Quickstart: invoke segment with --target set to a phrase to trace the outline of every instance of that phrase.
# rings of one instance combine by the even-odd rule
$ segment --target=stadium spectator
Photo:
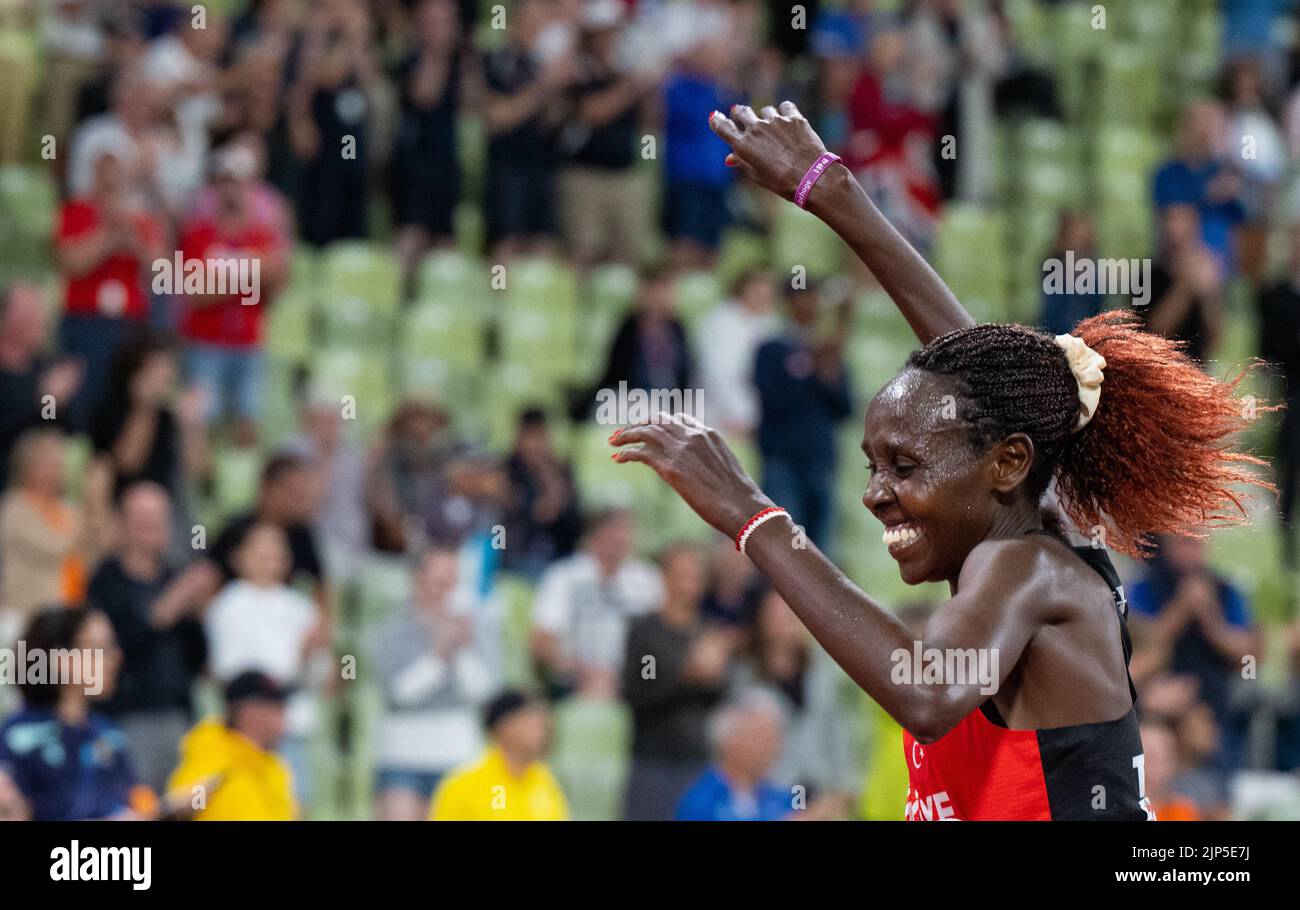
[[[454,214],[461,197],[461,170],[457,153],[458,127],[462,107],[476,85],[460,40],[460,23],[455,0],[422,0],[414,7],[416,46],[393,73],[400,109],[392,160],[393,221],[397,229],[396,249],[409,276],[430,245],[448,245],[455,234]]]
[[[176,800],[202,807],[192,817],[198,821],[290,821],[298,815],[290,766],[275,750],[285,735],[288,693],[266,674],[251,671],[238,674],[225,687],[225,716],[204,719],[187,734],[181,744],[181,761],[169,780],[168,794]]]
[[[336,240],[366,238],[369,232],[366,175],[371,153],[368,120],[371,112],[368,93],[374,89],[379,73],[372,33],[373,25],[367,5],[359,0],[323,0],[311,6],[301,44],[299,62],[288,96],[287,114],[292,150],[300,166],[297,206],[299,228],[303,241],[318,248]]]
[[[641,821],[670,820],[684,792],[707,766],[709,755],[707,732],[709,713],[724,696],[729,666],[739,638],[736,630],[701,624],[700,609],[706,578],[703,553],[691,544],[670,546],[661,557],[664,597],[658,612],[634,619],[629,626],[622,676],[622,696],[632,710],[631,768],[624,801],[624,819]]]
[[[703,317],[696,333],[696,353],[705,405],[705,415],[696,415],[732,440],[748,440],[752,437],[760,417],[754,381],[755,355],[760,345],[779,332],[780,323],[776,313],[777,280],[774,274],[764,269],[745,272],[733,285],[731,297],[720,303]]]
[[[707,124],[712,111],[727,111],[744,97],[733,81],[734,47],[725,35],[720,36],[707,32],[680,59],[679,66],[668,78],[664,88],[664,152],[662,218],[671,261],[681,268],[700,268],[711,263],[730,219],[728,197],[733,181],[733,171],[724,163],[728,150]]]
[[[662,74],[652,66],[632,68],[619,58],[625,47],[625,6],[618,0],[593,0],[585,6],[578,41],[577,73],[572,89],[573,113],[560,136],[566,163],[560,175],[560,203],[569,255],[580,270],[594,263],[609,261],[635,266],[642,261],[649,231],[649,201],[644,173],[637,167],[640,134],[647,97],[657,90]]]
[[[184,494],[186,480],[204,478],[208,473],[210,458],[207,436],[202,422],[203,390],[194,388],[178,393],[178,349],[171,337],[142,332],[119,348],[102,395],[102,403],[91,417],[90,436],[96,455],[111,469],[117,491],[136,480],[146,479],[163,486],[176,504]]]
[[[677,312],[677,298],[674,272],[657,264],[643,270],[638,285],[635,308],[623,321],[611,341],[603,374],[584,403],[587,408],[594,407],[596,392],[600,390],[618,391],[622,382],[628,390],[671,392],[677,390],[684,393],[692,389],[695,375],[693,359],[686,330]]]
[[[1198,217],[1194,207],[1187,204],[1171,204],[1161,212],[1162,240],[1160,251],[1152,265],[1150,284],[1150,305],[1141,311],[1148,327],[1152,332],[1182,341],[1193,358],[1203,361],[1211,354],[1222,334],[1225,315],[1222,301],[1223,273],[1221,264],[1198,236]]]
[[[962,153],[944,155],[942,146],[935,142],[931,154],[942,198],[985,202],[993,192],[996,175],[995,138],[992,131],[995,89],[1010,72],[1012,35],[988,4],[967,3],[962,0],[935,0],[914,5],[906,23],[909,90],[915,108],[936,117],[935,136],[952,136]]]
[[[493,655],[475,615],[476,604],[458,587],[459,563],[456,550],[431,548],[414,560],[410,609],[377,630],[371,657],[382,686],[384,707],[378,723],[375,748],[377,817],[384,820],[418,820],[424,818],[437,784],[450,771],[473,759],[482,749],[479,708],[494,690]]]
[[[204,626],[208,643],[210,671],[217,680],[227,684],[247,669],[267,674],[279,685],[294,690],[288,704],[287,729],[281,747],[294,772],[295,791],[305,804],[311,792],[309,738],[318,723],[318,690],[322,687],[332,632],[329,620],[316,609],[311,600],[288,585],[292,560],[288,536],[282,527],[265,521],[249,528],[229,556],[237,576],[225,584],[204,613]]]
[[[68,140],[70,149],[66,181],[68,196],[78,198],[93,194],[97,180],[98,159],[107,154],[113,154],[121,165],[120,182],[124,193],[132,203],[153,206],[161,200],[161,193],[150,165],[149,149],[151,132],[156,126],[165,103],[152,82],[143,75],[138,66],[129,64],[118,70],[111,84],[108,111],[81,122]]]
[[[506,543],[502,567],[535,581],[552,562],[573,555],[582,531],[576,484],[571,467],[561,460],[555,450],[545,411],[530,408],[521,413],[516,429],[514,445],[506,466],[510,487],[510,503],[505,516]]]
[[[270,458],[263,467],[255,509],[232,518],[217,537],[205,557],[195,560],[171,582],[155,603],[153,622],[164,627],[181,616],[200,613],[223,586],[237,577],[233,555],[254,525],[267,524],[281,528],[288,537],[290,562],[284,580],[293,584],[306,583],[311,585],[312,597],[323,616],[328,612],[329,588],[312,525],[317,513],[318,487],[314,464],[291,455],[283,454]]]
[[[367,480],[367,504],[373,528],[375,546],[382,551],[402,553],[422,540],[459,544],[486,524],[488,513],[506,499],[505,474],[452,432],[450,413],[441,406],[411,399],[398,406],[391,418]]]
[[[36,428],[23,435],[15,446],[10,484],[0,499],[0,606],[9,615],[5,624],[12,629],[22,625],[41,608],[52,605],[81,603],[85,593],[88,568],[106,538],[103,516],[90,513],[68,499],[65,484],[65,439],[56,429]]]
[[[48,421],[55,425],[63,425],[73,396],[81,385],[82,369],[78,363],[68,360],[50,361],[45,354],[48,338],[46,314],[41,289],[30,283],[16,282],[7,287],[0,286],[0,490],[7,485],[10,457],[17,440],[23,433]]]
[[[340,403],[315,390],[308,390],[301,411],[302,432],[287,444],[286,450],[305,462],[318,466],[322,499],[313,527],[328,577],[339,582],[347,582],[354,578],[360,563],[370,544],[369,518],[365,508],[366,480],[370,457],[358,444],[344,437]]]
[[[110,623],[100,612],[91,609],[54,607],[35,615],[22,636],[29,653],[67,653],[68,660],[59,660],[57,678],[26,681],[21,685],[23,708],[0,725],[0,766],[9,768],[36,821],[131,820],[141,817],[134,807],[136,780],[125,737],[114,723],[94,707],[94,702],[112,694],[120,657]]]
[[[141,73],[152,85],[159,102],[154,122],[146,137],[143,150],[164,210],[173,220],[181,216],[204,181],[206,164],[210,148],[210,131],[221,112],[215,63],[226,38],[225,20],[214,11],[205,8],[201,24],[191,15],[176,18],[168,32],[153,40],[138,63]]]
[[[734,540],[725,536],[719,536],[710,551],[710,580],[701,605],[701,616],[710,623],[738,628],[747,634],[752,628],[766,584],[751,560],[736,548]]]
[[[1242,274],[1256,287],[1262,282],[1267,267],[1270,220],[1276,197],[1289,165],[1286,146],[1274,115],[1268,108],[1264,74],[1259,60],[1239,59],[1228,64],[1224,70],[1220,95],[1226,108],[1225,147],[1232,153],[1233,169],[1240,177],[1240,198],[1242,221],[1237,230],[1235,251]]]
[[[919,249],[926,250],[930,245],[941,200],[941,191],[930,154],[937,132],[939,110],[935,110],[934,99],[918,97],[926,78],[934,78],[932,54],[909,54],[906,35],[898,29],[882,29],[873,37],[868,59],[851,92],[848,108],[849,134],[842,153],[846,165],[854,171],[893,225]],[[939,90],[933,85],[927,91],[932,96]]]
[[[85,392],[77,402],[81,426],[100,402],[96,393],[105,387],[115,354],[126,341],[148,318],[150,303],[144,275],[147,267],[163,254],[163,226],[128,196],[125,150],[118,144],[105,144],[89,161],[93,182],[86,193],[65,203],[60,213],[54,248],[65,285],[65,306],[60,328],[60,345],[64,354],[82,359],[86,370]]]
[[[545,702],[511,689],[496,697],[487,705],[485,723],[489,745],[479,759],[451,773],[439,785],[430,804],[429,819],[435,821],[566,821],[569,816],[566,800],[550,769],[543,762],[549,743],[550,721]]]
[[[1180,121],[1174,156],[1157,170],[1154,177],[1153,198],[1159,218],[1169,206],[1188,205],[1194,207],[1198,216],[1201,239],[1213,254],[1223,272],[1231,272],[1234,267],[1232,244],[1234,232],[1245,216],[1241,195],[1243,187],[1241,177],[1222,158],[1222,144],[1226,127],[1224,109],[1216,103],[1208,100],[1197,100],[1187,106]]]
[[[553,564],[541,578],[533,607],[533,626],[530,643],[531,652],[551,696],[562,697],[575,692],[581,697],[603,700],[615,698],[625,653],[627,626],[632,619],[650,612],[663,602],[663,588],[658,572],[632,555],[636,526],[632,513],[612,508],[590,518],[580,551]]]
[[[111,623],[123,656],[115,693],[103,704],[103,712],[113,718],[125,734],[140,781],[161,794],[178,758],[177,745],[192,722],[192,688],[203,670],[207,645],[200,625],[188,617],[161,628],[152,623],[152,606],[176,572],[167,555],[171,540],[171,501],[164,487],[143,479],[125,488],[118,499],[115,546],[93,572],[86,595],[88,604],[104,613]]]
[[[1286,567],[1293,571],[1299,568],[1295,530],[1295,511],[1300,495],[1300,222],[1289,228],[1289,273],[1264,289],[1258,297],[1258,348],[1261,357],[1275,365],[1283,384],[1282,398],[1286,406],[1279,425],[1276,445],[1277,475],[1280,494],[1278,504],[1283,559]]]
[[[179,244],[184,263],[207,263],[205,274],[234,261],[239,278],[226,294],[185,294],[179,332],[186,340],[186,365],[190,381],[205,392],[207,423],[230,420],[232,441],[241,446],[253,445],[264,392],[263,316],[288,278],[288,251],[284,234],[255,215],[255,194],[259,188],[257,154],[246,145],[231,143],[215,152],[211,177],[217,208],[211,216],[195,215],[183,225]]]
[[[1079,322],[1101,312],[1105,302],[1104,294],[1097,292],[1050,290],[1044,282],[1039,323],[1043,330],[1054,335],[1071,333]],[[1065,209],[1060,213],[1054,245],[1047,258],[1064,264],[1072,253],[1075,262],[1096,258],[1097,253],[1093,220],[1088,214],[1078,210]]]
[[[146,49],[145,30],[146,24],[138,10],[126,5],[116,9],[102,10],[100,27],[103,49],[95,75],[81,84],[76,98],[75,122],[80,124],[110,112],[116,76],[129,69],[131,63],[141,56]]]
[[[22,794],[14,780],[11,769],[6,764],[0,764],[0,821],[25,821],[30,820],[30,810]]]
[[[1144,771],[1145,793],[1158,821],[1201,821],[1200,812],[1194,801],[1171,788],[1177,775],[1180,758],[1177,733],[1167,721],[1149,720],[1141,724],[1141,735],[1144,758]]]
[[[88,0],[57,0],[44,9],[40,24],[44,56],[42,67],[45,71],[45,95],[41,120],[50,134],[60,141],[67,138],[76,113],[75,101],[82,86],[94,77],[104,51],[103,40],[98,21],[99,4]]]
[[[1205,703],[1224,730],[1224,747],[1218,755],[1224,769],[1234,769],[1240,759],[1241,735],[1232,709],[1231,698],[1234,679],[1240,678],[1243,658],[1257,653],[1258,639],[1244,596],[1236,587],[1213,571],[1206,562],[1206,542],[1168,535],[1160,536],[1158,552],[1141,579],[1127,587],[1132,623],[1144,649],[1152,652],[1157,663],[1174,673],[1190,675],[1199,682],[1198,698]]]
[[[782,791],[767,777],[781,755],[784,737],[783,716],[779,704],[767,693],[760,690],[740,694],[717,710],[711,722],[713,763],[685,793],[677,809],[676,819],[680,821],[775,821],[790,818],[795,804],[790,793]]]
[[[769,775],[772,780],[788,788],[801,787],[806,801],[804,815],[819,818],[847,818],[857,781],[850,737],[851,719],[840,703],[842,672],[812,638],[778,592],[768,591],[762,600],[750,645],[735,663],[731,684],[742,692],[759,687],[768,691],[782,708],[787,734],[781,758]]]
[[[498,263],[517,253],[548,252],[557,233],[556,188],[559,154],[556,138],[561,125],[564,96],[576,77],[572,33],[557,21],[556,0],[522,0],[510,13],[513,20],[505,35],[505,44],[485,54],[484,67],[486,90],[484,117],[488,141],[483,207],[488,251]]]
[[[760,345],[756,355],[755,376],[760,412],[757,441],[762,458],[762,486],[767,495],[787,509],[811,541],[824,549],[830,546],[829,536],[832,526],[831,494],[836,465],[836,427],[853,413],[848,378],[842,357],[843,336],[822,342],[815,335],[821,308],[821,296],[818,287],[810,282],[804,289],[787,288],[785,298],[790,318],[783,334]]]

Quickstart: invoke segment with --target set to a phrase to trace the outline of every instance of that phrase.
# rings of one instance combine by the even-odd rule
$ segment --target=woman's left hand
[[[701,518],[713,527],[733,538],[754,514],[772,504],[745,471],[721,435],[689,415],[660,414],[653,422],[633,425],[611,434],[610,444],[621,447],[636,444],[631,448],[622,448],[611,457],[618,462],[643,462],[655,470]]]

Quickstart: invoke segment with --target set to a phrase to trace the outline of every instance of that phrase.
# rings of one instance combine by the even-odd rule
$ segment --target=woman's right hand
[[[766,105],[756,114],[749,106],[735,105],[728,116],[714,111],[709,120],[711,129],[731,146],[732,152],[727,157],[728,165],[738,167],[755,182],[788,200],[793,200],[803,176],[826,150],[824,143],[792,102],[784,101],[777,109]]]

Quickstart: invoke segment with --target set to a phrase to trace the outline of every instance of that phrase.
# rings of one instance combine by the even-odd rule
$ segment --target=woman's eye
[[[916,466],[908,463],[900,463],[895,466],[895,472],[898,477],[904,478],[910,475]]]

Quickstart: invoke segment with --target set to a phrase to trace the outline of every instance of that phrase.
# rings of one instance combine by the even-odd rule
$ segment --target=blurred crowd
[[[995,123],[1008,116],[1062,117],[1052,74],[1029,63],[999,0],[809,3],[797,8],[751,0],[516,0],[499,8],[466,0],[229,0],[201,5],[160,0],[18,2],[0,22],[39,35],[41,69],[0,88],[0,164],[37,158],[57,179],[52,285],[14,280],[0,293],[0,647],[58,652],[101,683],[0,682],[0,818],[288,818],[315,813],[337,784],[324,751],[364,754],[368,813],[380,819],[569,818],[586,769],[548,761],[553,741],[614,709],[615,798],[604,814],[631,819],[900,818],[906,792],[899,730],[870,708],[730,541],[696,534],[646,553],[647,518],[583,488],[562,437],[592,415],[597,389],[702,389],[705,419],[753,454],[757,477],[819,546],[852,563],[837,537],[840,435],[868,400],[845,364],[861,270],[793,283],[773,268],[745,268],[689,327],[678,301],[682,275],[715,267],[729,229],[768,230],[772,206],[727,167],[707,117],[734,104],[794,99],[908,239],[928,252],[948,202],[990,203],[998,193]],[[564,407],[522,407],[504,452],[460,430],[457,400],[401,399],[373,437],[351,431],[347,404],[310,381],[295,386],[295,424],[284,445],[264,443],[269,374],[264,321],[291,282],[297,254],[355,240],[386,243],[400,264],[404,300],[430,253],[460,245],[468,233],[491,264],[553,256],[582,277],[611,262],[636,270],[631,307],[614,320],[594,386],[571,389]],[[1292,229],[1291,271],[1277,282],[1268,267],[1269,238],[1299,215],[1281,189],[1300,144],[1300,98],[1284,47],[1228,10],[1221,93],[1185,109],[1168,160],[1151,177],[1158,232],[1148,324],[1208,360],[1224,334],[1226,287],[1242,283],[1258,298],[1262,354],[1281,364],[1289,403],[1300,404],[1300,232]],[[1240,772],[1300,769],[1300,625],[1286,639],[1287,697],[1264,702],[1241,668],[1261,652],[1261,631],[1242,590],[1210,568],[1204,543],[1169,540],[1128,579],[1149,794],[1162,818],[1228,818]],[[248,307],[236,293],[161,293],[153,263],[174,257],[258,260],[260,303]],[[210,520],[223,451],[253,453],[245,503]],[[1060,332],[1115,302],[1099,294],[1044,294],[1042,324]],[[1292,406],[1283,421],[1278,461],[1287,521],[1300,475],[1300,426]],[[1067,210],[1049,255],[1097,256],[1090,213]],[[399,608],[358,619],[375,564],[396,568]],[[921,630],[926,605],[895,605]],[[377,700],[366,709],[351,691],[362,682]]]

